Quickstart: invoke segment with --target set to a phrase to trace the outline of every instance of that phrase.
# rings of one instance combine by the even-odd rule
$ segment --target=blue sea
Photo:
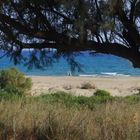
[[[10,61],[10,59],[6,57],[4,57],[1,59],[0,60],[0,69],[4,69],[12,67],[16,67],[21,71],[27,75],[47,76],[65,76],[69,73],[76,76],[140,76],[140,69],[138,68],[133,68],[132,64],[128,60],[118,57],[111,55],[100,54],[92,55],[90,53],[86,52],[87,53],[82,53],[75,58],[77,62],[79,62],[82,66],[82,71],[76,71],[72,72],[70,66],[65,59],[66,58],[61,57],[59,61],[54,63],[53,65],[48,67],[44,67],[44,69],[39,69],[35,68],[29,69],[24,65],[22,64],[18,65],[14,65],[14,63]],[[24,52],[25,54],[26,56],[26,52]]]

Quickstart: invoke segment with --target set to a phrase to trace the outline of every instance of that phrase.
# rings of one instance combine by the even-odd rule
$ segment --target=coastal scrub
[[[10,93],[17,94],[26,94],[30,92],[32,86],[32,82],[31,78],[24,77],[26,76],[15,68],[9,68],[11,69],[1,70],[0,73],[0,90]]]

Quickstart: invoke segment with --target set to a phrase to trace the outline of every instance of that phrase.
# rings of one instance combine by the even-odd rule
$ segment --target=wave
[[[128,77],[131,75],[124,74],[120,74],[116,72],[101,72],[101,75],[110,76],[120,76],[125,77],[123,76]]]
[[[120,74],[116,72],[101,72],[101,74],[81,74],[78,76],[83,77],[96,77],[100,76],[107,77],[120,77],[118,76],[123,77],[128,77],[131,75],[124,74]]]
[[[99,76],[97,74],[89,75],[91,74],[87,75],[89,74],[81,74],[78,76],[83,77],[94,77]]]
[[[101,72],[101,75],[105,75],[116,76],[117,74],[117,72]]]

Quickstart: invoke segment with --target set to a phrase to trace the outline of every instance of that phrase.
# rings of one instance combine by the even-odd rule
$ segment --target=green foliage
[[[9,101],[7,102],[11,101],[9,102],[14,102],[21,99],[25,97],[23,94],[15,93],[8,94],[10,93],[6,91],[0,91],[0,102],[3,101]]]
[[[125,101],[129,103],[134,104],[138,102],[140,102],[140,95],[133,95],[131,96],[126,96],[124,99]]]
[[[11,68],[6,70],[1,70],[0,73],[0,87],[1,91],[2,91],[15,94],[25,94],[29,92],[32,86],[32,82],[30,78],[26,78],[24,74],[20,72],[16,69],[15,68]]]
[[[106,96],[110,96],[110,93],[104,90],[98,90],[93,94],[96,96],[102,96],[102,97]]]
[[[51,104],[56,104],[56,103],[65,105],[67,107],[81,108],[82,107],[92,109],[94,108],[96,104],[100,104],[111,101],[116,98],[112,97],[113,96],[93,96],[89,97],[83,96],[74,96],[67,93],[62,92],[58,92],[53,94],[48,94],[37,97],[34,97],[38,100],[42,100],[40,101]]]

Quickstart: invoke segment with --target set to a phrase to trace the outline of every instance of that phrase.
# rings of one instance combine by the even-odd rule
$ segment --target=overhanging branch
[[[62,53],[72,52],[89,51],[94,51],[98,53],[109,54],[113,55],[127,59],[132,62],[133,66],[136,67],[140,67],[140,61],[137,60],[140,60],[140,52],[132,49],[131,48],[127,48],[126,46],[115,43],[100,43],[92,41],[90,41],[86,44],[80,44],[80,46],[78,42],[76,43],[72,43],[66,46],[62,45],[58,46],[58,45],[54,43],[54,44],[49,43],[35,44],[31,44],[25,45],[25,48],[34,48],[36,49],[47,48],[58,49],[56,50]]]

